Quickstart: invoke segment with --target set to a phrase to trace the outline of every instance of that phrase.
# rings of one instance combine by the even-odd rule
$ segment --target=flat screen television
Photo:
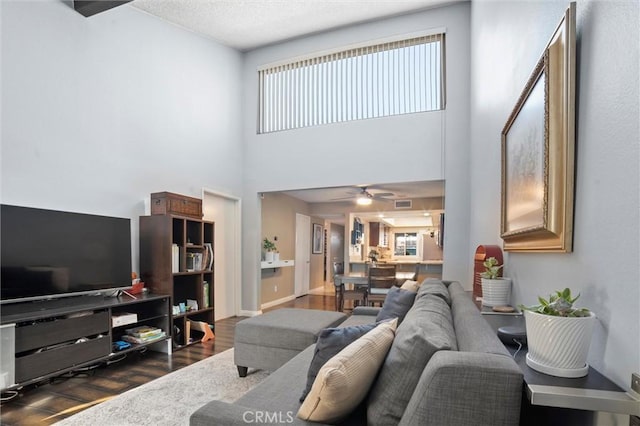
[[[0,216],[1,274],[0,303],[7,303],[113,291],[131,286],[131,225],[129,219],[7,205],[1,205]]]

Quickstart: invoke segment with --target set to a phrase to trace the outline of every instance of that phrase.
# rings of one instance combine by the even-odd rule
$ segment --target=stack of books
[[[126,329],[126,333],[121,339],[127,342],[137,344],[149,343],[166,337],[166,333],[161,329],[149,326],[140,326],[130,329]]]

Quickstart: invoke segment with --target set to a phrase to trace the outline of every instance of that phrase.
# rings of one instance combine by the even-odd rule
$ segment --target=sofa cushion
[[[425,294],[417,299],[402,323],[398,328],[395,339],[373,386],[367,402],[367,420],[369,425],[398,425],[425,366],[433,354],[441,350],[457,349],[456,341],[450,309],[448,305],[442,298],[435,294]]]
[[[315,346],[314,356],[310,364],[307,374],[307,383],[300,399],[301,403],[305,399],[311,388],[321,367],[330,359],[340,352],[340,351],[366,333],[372,330],[377,325],[374,323],[340,328],[328,328],[321,331]]]
[[[416,292],[402,289],[394,286],[395,287],[390,288],[382,307],[376,318],[377,321],[380,321],[393,318],[398,318],[398,325],[402,322],[413,304],[416,296]]]
[[[410,280],[406,280],[402,285],[400,288],[411,291],[417,292],[420,287],[420,284],[416,281]]]
[[[344,418],[364,400],[393,341],[397,324],[397,319],[388,322],[384,322],[349,345],[328,361],[320,370],[310,392],[303,403],[298,412],[298,417],[304,420],[332,423]]]
[[[451,297],[449,291],[447,287],[441,280],[433,278],[428,278],[424,280],[419,289],[416,298],[420,298],[426,295],[435,295],[443,299],[447,304],[447,305],[451,306]]]

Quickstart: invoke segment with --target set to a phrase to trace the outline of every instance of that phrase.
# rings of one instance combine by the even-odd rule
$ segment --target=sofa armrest
[[[297,412],[279,410],[275,407],[269,410],[248,407],[237,404],[214,400],[201,407],[190,416],[189,423],[190,426],[210,426],[214,425],[237,426],[247,426],[248,424],[271,425],[299,425],[328,426],[321,423],[303,421],[296,417]]]
[[[518,425],[519,421],[523,381],[522,372],[513,359],[508,356],[486,353],[473,352],[439,351],[430,360],[424,370],[399,425],[434,424],[445,426],[466,424],[481,425]]]
[[[353,309],[352,314],[353,315],[360,315],[377,316],[379,312],[382,309],[379,307],[372,307],[358,306]]]

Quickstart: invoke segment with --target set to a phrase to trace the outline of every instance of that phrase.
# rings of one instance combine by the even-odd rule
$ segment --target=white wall
[[[537,297],[568,286],[581,294],[580,305],[590,307],[599,319],[590,351],[589,364],[625,388],[629,386],[631,373],[640,371],[640,326],[639,175],[639,66],[639,11],[637,2],[577,1],[577,137],[574,250],[572,254],[541,254],[511,253],[507,255],[505,273],[514,280],[514,299],[515,303],[534,304]],[[472,2],[471,135],[471,183],[472,205],[470,255],[478,244],[502,244],[499,234],[500,204],[500,132],[530,74],[567,6],[567,1],[509,2],[477,1]]]
[[[43,1],[1,1],[2,18],[2,203],[75,211],[132,218],[133,270],[138,268],[138,216],[144,214],[144,200],[153,192],[167,190],[197,197],[205,187],[240,196],[242,187],[240,130],[241,56],[238,52],[168,24],[127,5],[87,18],[74,11],[69,5],[57,0]]]
[[[465,3],[342,29],[256,50],[246,54],[244,68],[244,106],[245,180],[243,212],[243,264],[244,282],[242,304],[244,309],[256,310],[259,302],[260,217],[258,192],[369,183],[446,179],[447,225],[451,227],[447,234],[445,258],[445,276],[452,279],[466,280],[470,262],[466,255],[468,244],[468,162],[469,44],[469,4]],[[260,135],[256,135],[257,97],[257,66],[305,54],[395,35],[436,28],[447,28],[447,107],[445,112],[431,112],[335,124]],[[409,166],[395,167],[390,158],[403,158],[413,163]]]

